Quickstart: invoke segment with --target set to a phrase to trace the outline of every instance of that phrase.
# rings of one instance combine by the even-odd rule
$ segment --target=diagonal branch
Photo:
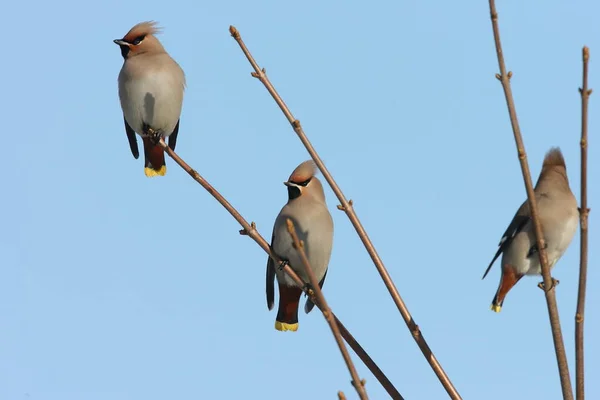
[[[252,72],[252,76],[260,80],[271,95],[292,126],[294,130],[337,197],[341,204],[337,208],[345,212],[358,234],[396,305],[409,330],[431,367],[446,390],[451,399],[455,400],[462,399],[425,340],[419,327],[415,322],[400,295],[387,270],[354,210],[352,200],[348,201],[305,134],[299,121],[293,115],[268,78],[265,70],[260,68],[244,43],[238,30],[230,25],[230,32],[239,45],[255,72]]]
[[[287,218],[287,229],[293,241],[293,246],[300,256],[305,270],[309,278],[311,287],[307,290],[313,291],[318,302],[319,307],[329,325],[352,378],[352,384],[358,393],[361,400],[366,400],[368,398],[364,384],[360,379],[353,363],[342,339],[341,334],[331,310],[325,298],[319,285],[319,282],[314,273],[304,250],[304,242],[298,238],[292,219]]]
[[[489,0],[491,18],[500,74],[496,74],[496,78],[501,82],[504,91],[519,158],[528,199],[529,207],[533,221],[543,277],[543,287],[547,303],[561,383],[563,398],[567,400],[573,400],[573,395],[566,355],[557,307],[555,289],[555,283],[551,275],[541,226],[530,172],[524,145],[520,130],[510,84],[511,72],[507,73],[502,49],[498,24],[498,16],[494,0]]]
[[[283,266],[283,271],[289,275],[299,287],[304,288],[305,283],[294,271],[289,265],[283,264],[281,259],[272,251],[267,241],[259,233],[254,222],[248,223],[234,207],[207,181],[196,171],[193,169],[182,159],[161,139],[159,143],[160,147],[186,172],[218,201],[242,227],[240,234],[248,236],[256,242],[279,266]],[[354,338],[337,317],[332,313],[339,326],[342,337],[359,357],[386,390],[392,399],[402,400],[403,398],[398,391],[387,377],[362,347]],[[319,307],[318,302],[312,293],[305,290],[306,295]]]
[[[582,112],[581,115],[581,165],[580,230],[580,264],[578,298],[575,320],[576,367],[576,396],[577,400],[584,400],[585,396],[584,387],[584,320],[587,274],[588,254],[588,218],[590,210],[587,206],[587,159],[588,141],[587,136],[588,114],[588,103],[592,90],[588,88],[588,72],[589,50],[587,47],[583,47],[582,53],[583,63],[583,81],[582,86],[579,90],[581,97]]]

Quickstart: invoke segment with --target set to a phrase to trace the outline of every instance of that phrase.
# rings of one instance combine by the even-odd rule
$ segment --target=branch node
[[[337,205],[337,209],[343,211],[347,211],[352,208],[353,204],[353,202],[351,198],[347,203],[348,204],[347,206],[341,205]]]
[[[496,73],[495,76],[497,80],[501,81],[502,78],[500,74],[498,73]]]
[[[295,129],[299,129],[301,128],[301,124],[299,120],[297,119],[295,119],[291,124],[294,129],[297,130]]]
[[[587,217],[589,214],[591,210],[590,208],[582,209],[583,208],[578,208],[579,213],[581,217]]]
[[[419,338],[417,337],[421,336],[420,328],[416,323],[415,326],[413,330],[411,330],[411,334],[416,338]]]
[[[360,385],[360,386],[364,387],[366,384],[366,379],[362,379],[362,381],[361,379],[359,383]],[[353,379],[351,382],[351,384],[355,387],[357,387],[356,383]]]
[[[190,169],[189,174],[190,175],[196,180],[198,180],[200,177],[199,173],[195,170],[194,169]]]
[[[576,313],[576,319],[575,317],[576,323],[583,323],[584,319],[584,316],[580,313]]]
[[[299,240],[297,245],[294,241],[292,244],[294,249],[298,250],[299,249],[304,249],[304,242],[303,240]]]
[[[260,80],[262,82],[264,78],[266,75],[266,70],[265,68],[261,68],[263,69],[259,72],[253,71],[255,72],[251,72],[251,76],[255,78]]]
[[[241,229],[239,232],[240,235],[250,235],[250,233],[256,231],[256,224],[253,220],[250,225],[250,230],[248,230],[245,228]]]
[[[588,220],[590,209],[588,208],[584,209],[578,208],[578,209],[580,216],[580,221],[581,229],[587,230],[588,228]]]
[[[507,75],[508,79],[511,79],[513,74],[512,70],[511,72],[510,70]]]

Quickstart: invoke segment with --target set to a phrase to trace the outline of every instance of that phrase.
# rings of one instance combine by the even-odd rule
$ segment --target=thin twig
[[[498,24],[498,16],[494,0],[489,0],[491,18],[500,74],[496,74],[496,78],[501,82],[504,92],[511,122],[528,199],[529,207],[534,226],[543,279],[543,287],[547,303],[561,383],[563,398],[567,400],[573,400],[573,393],[570,379],[567,359],[562,334],[556,300],[554,280],[551,275],[541,226],[530,172],[525,149],[518,121],[510,84],[511,72],[507,74],[503,55]]]
[[[403,400],[403,398],[400,394],[379,368],[368,355],[360,346],[352,347],[351,343],[356,341],[355,340],[352,335],[339,320],[333,313],[334,317],[342,335],[346,341],[350,344],[354,351],[360,358],[382,385],[391,397],[392,399],[399,400]]]
[[[414,339],[431,367],[446,390],[451,399],[455,400],[462,399],[424,338],[420,329],[413,319],[407,307],[401,297],[386,268],[366,232],[354,210],[352,200],[347,200],[343,193],[326,167],[305,134],[299,121],[294,116],[267,77],[265,69],[261,69],[256,62],[244,43],[238,30],[230,25],[230,32],[239,45],[254,70],[251,75],[260,80],[271,95],[287,119],[337,197],[340,202],[339,209],[345,212],[358,234],[387,288]]]
[[[583,47],[582,53],[583,63],[583,81],[582,86],[579,90],[581,97],[581,104],[582,108],[581,117],[581,171],[580,224],[580,260],[579,283],[577,307],[575,319],[576,368],[576,396],[577,400],[584,400],[585,396],[584,373],[584,320],[586,289],[588,256],[588,218],[590,210],[587,206],[587,162],[588,140],[587,136],[588,118],[588,103],[592,90],[588,88],[588,71],[589,51],[588,47]]]
[[[309,278],[311,288],[315,293],[315,297],[322,312],[324,317],[330,326],[332,332],[352,378],[352,384],[355,388],[361,400],[367,400],[368,396],[365,388],[359,377],[355,367],[341,337],[340,329],[338,327],[336,321],[319,285],[319,281],[314,273],[304,250],[304,243],[299,238],[297,234],[292,220],[287,218],[287,229],[293,241],[293,245],[295,249],[300,256],[305,270]]]
[[[182,159],[161,139],[159,143],[160,147],[185,171],[217,200],[243,228],[239,233],[248,236],[252,239],[274,260],[276,264],[283,267],[283,271],[289,275],[300,288],[304,288],[305,283],[294,271],[289,265],[283,264],[281,259],[272,251],[267,241],[259,233],[254,222],[248,223],[234,207],[207,181],[196,171],[193,169]],[[359,357],[386,390],[392,399],[402,400],[403,398],[391,382],[363,348],[343,325],[336,316],[332,313],[339,325],[342,336],[348,344]],[[314,304],[319,308],[318,302],[312,293],[305,290],[306,295],[310,297]]]
[[[339,391],[338,394],[338,400],[346,400],[346,398],[343,392],[341,391]]]

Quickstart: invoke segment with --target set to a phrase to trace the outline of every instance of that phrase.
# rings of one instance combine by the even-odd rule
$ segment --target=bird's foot
[[[149,137],[151,142],[153,145],[157,145],[160,141],[162,137],[162,133],[160,130],[156,130],[145,123],[143,127],[143,132]]]
[[[282,271],[285,267],[289,265],[289,261],[287,260],[282,260],[278,267],[279,271]]]
[[[162,134],[160,130],[155,130],[151,128],[148,131],[148,133],[153,144],[156,145],[159,143],[162,137]]]
[[[309,283],[305,283],[302,288],[303,292],[310,297],[314,296],[315,295],[314,290],[311,284]]]
[[[552,280],[552,284],[550,289],[554,289],[560,282],[560,281],[552,277],[551,280]],[[545,286],[543,281],[538,283],[538,287],[543,290],[545,290]]]

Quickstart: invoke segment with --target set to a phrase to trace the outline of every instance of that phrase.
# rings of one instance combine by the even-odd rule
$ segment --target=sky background
[[[480,279],[525,192],[502,89],[494,75],[498,70],[487,1],[282,2],[278,1],[45,1],[3,3],[2,109],[10,141],[5,143],[0,225],[0,400],[305,399],[335,399],[338,389],[356,399],[345,366],[326,323],[318,311],[301,315],[298,333],[280,333],[273,328],[276,311],[267,311],[264,284],[267,256],[253,241],[238,234],[239,226],[216,201],[168,158],[166,178],[145,178],[142,159],[132,158],[126,139],[117,92],[117,77],[123,61],[114,40],[140,21],[155,19],[165,28],[159,39],[187,73],[187,85],[177,151],[270,239],[273,221],[288,197],[282,182],[308,154],[263,86],[250,77],[251,67],[227,30],[233,24],[298,119],[359,216],[426,339],[464,399],[560,399],[561,393],[545,301],[534,276],[522,280],[509,294],[499,315],[488,310],[499,280],[499,262],[484,281]],[[579,200],[581,47],[591,47],[590,87],[600,89],[600,27],[593,18],[600,12],[600,4],[594,0],[497,3],[507,67],[513,71],[513,90],[534,182],[547,149],[559,145],[566,158],[571,187]],[[331,307],[407,399],[443,399],[447,396],[413,340],[370,259],[330,189],[325,189],[335,226],[334,248],[324,292]],[[597,243],[600,149],[597,139],[598,93],[590,102],[589,200],[591,225],[586,326],[587,398],[600,398],[600,328]],[[574,382],[574,327],[579,261],[579,232],[552,275],[561,281],[556,294]],[[387,398],[382,387],[353,354],[371,399]]]

